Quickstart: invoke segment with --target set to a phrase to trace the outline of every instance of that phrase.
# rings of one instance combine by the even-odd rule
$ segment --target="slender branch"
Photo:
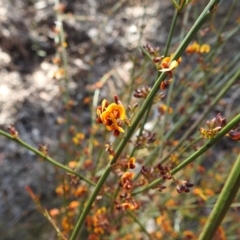
[[[186,166],[192,162],[200,156],[210,148],[223,137],[232,129],[238,124],[240,123],[240,112],[236,117],[223,128],[214,138],[210,140],[202,146],[199,150],[194,153],[189,157],[181,163],[175,168],[171,171],[171,174],[174,175]],[[132,195],[136,195],[147,190],[152,188],[157,184],[158,184],[163,180],[161,179],[157,179],[147,186],[133,193]]]
[[[48,162],[55,166],[60,168],[65,171],[79,177],[79,178],[83,180],[89,184],[93,186],[95,186],[95,184],[88,179],[78,173],[77,173],[71,169],[58,162],[52,158],[47,155],[46,155],[37,149],[33,147],[24,141],[19,138],[14,137],[6,132],[0,129],[0,135],[1,135],[13,141],[14,141],[20,145],[34,153]]]
[[[168,53],[169,48],[171,43],[172,38],[175,27],[176,25],[178,15],[179,17],[179,12],[176,8],[175,10],[172,23],[171,22],[170,32],[169,32],[167,41],[165,50],[164,52],[164,56],[166,57]]]
[[[215,205],[198,239],[199,240],[205,240],[212,239],[217,229],[218,228],[231,205],[240,187],[240,153],[233,167],[223,188]]]
[[[171,154],[179,148],[184,142],[184,141],[192,132],[202,121],[211,110],[224,95],[231,87],[235,81],[239,78],[240,74],[240,68],[227,82],[222,88],[217,96],[214,98],[209,107],[206,108],[203,113],[191,126],[184,134],[179,141],[179,144],[174,147],[168,154],[161,159],[161,163],[163,163],[169,158]],[[166,134],[166,138],[168,138],[173,134],[175,129],[173,129],[173,130]],[[180,120],[177,124],[181,124]]]
[[[147,235],[149,240],[152,240],[152,237],[151,236],[147,231],[145,227],[140,221],[132,212],[128,210],[127,212],[129,215],[130,216],[134,219],[134,220],[139,226],[143,232]]]

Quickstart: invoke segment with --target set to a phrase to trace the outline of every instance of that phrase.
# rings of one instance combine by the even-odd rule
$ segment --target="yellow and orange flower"
[[[130,210],[134,210],[139,208],[139,205],[135,202],[131,203],[127,202],[123,203],[121,203],[121,208],[124,210],[128,210],[126,209]]]
[[[76,135],[72,138],[72,142],[75,144],[73,145],[77,145],[81,144],[82,140],[86,137],[85,136],[83,133],[79,133],[75,134]]]
[[[121,184],[123,185],[129,182],[132,182],[133,176],[134,178],[134,173],[132,172],[125,172],[121,177]]]
[[[169,73],[172,77],[172,70],[175,68],[181,63],[182,59],[181,56],[178,60],[174,60],[172,61],[173,54],[171,54],[170,57],[166,57],[162,59],[161,66],[161,68],[160,72],[168,72],[168,75]]]
[[[100,235],[104,234],[105,232],[105,230],[104,230],[109,224],[106,213],[106,209],[107,208],[103,207],[99,209],[98,209],[94,215],[91,220],[91,224],[93,228],[94,233]]]
[[[159,113],[161,113],[161,115],[164,115],[165,113],[172,114],[173,110],[172,108],[167,106],[167,105],[162,103],[162,104],[159,105],[158,108]]]
[[[119,123],[112,112],[109,112],[105,111],[102,115],[101,117],[103,122],[106,126],[107,130],[112,131],[116,130],[120,132],[124,132],[125,131],[121,128]]]
[[[134,169],[135,168],[135,164],[136,160],[134,157],[131,157],[128,161],[127,163],[128,169]]]
[[[199,130],[202,137],[206,138],[210,138],[210,139],[215,137],[217,133],[221,131],[221,130],[226,124],[226,120],[224,117],[223,119],[220,113],[219,114],[218,114],[211,120],[206,122],[207,126],[207,128],[200,128]]]
[[[101,106],[98,106],[97,109],[97,114],[98,118],[99,118],[100,118],[100,119],[96,119],[98,120],[97,121],[101,122],[101,117],[101,114],[105,111],[108,106],[108,103],[106,99],[105,98],[102,102]]]
[[[112,117],[116,118],[114,119],[119,119],[124,120],[125,118],[125,110],[123,106],[121,105],[115,104],[117,103],[114,103],[110,104],[100,116],[100,117],[104,124],[105,124],[105,121],[106,123],[109,117],[109,114],[112,114]]]
[[[208,53],[210,50],[210,45],[208,44],[205,44],[201,45],[199,52],[202,53]]]
[[[99,123],[103,123],[106,127],[106,129],[110,131],[114,131],[114,135],[117,136],[121,133],[119,132],[124,132],[123,128],[121,127],[122,121],[126,119],[126,117],[125,110],[123,106],[119,104],[113,103],[109,105],[108,104],[107,100],[104,99],[101,106],[98,106],[97,111],[97,122]]]
[[[210,45],[208,44],[203,44],[201,45],[199,44],[195,41],[186,48],[186,52],[189,54],[196,53],[200,53],[200,54],[204,53],[208,53],[210,50]]]
[[[68,207],[70,210],[74,210],[78,208],[79,206],[79,202],[77,201],[74,201],[70,202],[70,203]]]
[[[133,182],[132,182],[134,175],[134,173],[130,172],[125,172],[121,177],[120,186],[127,191],[130,191],[131,192],[133,188]]]
[[[191,44],[186,48],[186,52],[189,54],[196,53],[198,53],[200,49],[200,46],[196,41]]]
[[[200,128],[200,130],[199,128],[200,133],[203,138],[207,138],[211,139],[215,137],[217,133],[221,130],[221,127],[217,127],[213,129]]]

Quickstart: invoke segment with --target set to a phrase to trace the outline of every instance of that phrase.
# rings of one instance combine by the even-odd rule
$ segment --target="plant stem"
[[[67,52],[65,46],[64,48],[65,39],[65,35],[63,27],[62,14],[57,11],[56,12],[57,22],[57,26],[59,29],[59,34],[57,40],[56,38],[56,43],[59,44],[60,47],[62,47],[62,49],[60,53],[62,60],[62,65],[64,69],[64,78],[62,82],[63,86],[65,89],[63,97],[63,101],[65,105],[69,100],[70,99],[69,92],[69,75],[67,70],[68,62]],[[55,6],[58,7],[60,3],[60,1],[59,0],[55,0]],[[68,109],[68,115],[69,115],[70,114]],[[69,120],[70,117],[68,116],[68,122]],[[70,122],[69,123],[70,125]]]
[[[145,228],[145,227],[139,220],[132,212],[128,210],[127,212],[129,215],[130,216],[134,219],[134,220],[139,226],[143,232],[147,235],[149,240],[152,240],[152,238],[150,234],[149,234]]]
[[[221,223],[228,210],[234,199],[240,187],[240,153],[233,167],[223,188],[215,205],[198,239],[199,240],[208,240],[213,238],[214,234]]]
[[[240,68],[232,77],[232,78],[228,80],[228,81],[211,103],[209,107],[205,109],[203,113],[200,118],[196,121],[194,123],[185,133],[179,141],[179,144],[174,147],[162,160],[161,158],[161,163],[163,163],[169,158],[172,153],[173,152],[177,150],[184,142],[185,140],[192,132],[202,121],[206,117],[209,112],[217,103],[230,88],[237,79],[239,78],[240,74]],[[174,134],[174,131],[170,131],[166,136],[166,138],[170,137],[173,132]]]
[[[14,141],[22,146],[27,149],[34,153],[48,162],[55,166],[60,168],[65,171],[79,177],[79,178],[83,180],[89,184],[93,186],[95,186],[95,184],[88,179],[81,175],[77,173],[71,169],[63,165],[52,158],[42,153],[42,152],[28,144],[24,141],[19,138],[16,138],[12,136],[4,131],[0,130],[0,135],[2,135],[13,141]]]
[[[194,153],[189,157],[181,163],[175,168],[171,171],[171,175],[173,175],[175,174],[186,166],[192,162],[200,156],[210,148],[218,141],[223,137],[232,129],[238,124],[240,123],[240,112],[236,117],[223,128],[214,138],[210,140],[202,146],[199,150]],[[144,191],[154,187],[155,185],[160,183],[162,180],[161,178],[154,181],[147,186],[139,190],[132,193],[132,195],[136,195]]]
[[[115,163],[119,157],[142,118],[142,117],[148,108],[154,97],[159,89],[159,85],[165,78],[167,74],[162,72],[157,79],[151,91],[146,99],[143,104],[138,113],[133,121],[132,125],[126,135],[122,140],[116,150],[116,154],[114,158],[109,162],[103,174],[99,180],[88,201],[85,208],[79,218],[71,235],[70,240],[74,240],[76,239],[81,228],[97,196],[111,171],[111,165]],[[197,32],[201,27],[206,20],[210,17],[211,13],[210,9],[219,1],[215,0],[211,0],[190,30],[176,51],[173,57],[173,61],[174,60],[178,59],[182,54]]]
[[[165,58],[168,54],[168,52],[172,38],[174,30],[176,26],[177,19],[179,15],[179,12],[177,8],[176,7],[175,12],[173,18],[173,20],[171,24],[170,31],[168,35],[168,37],[166,47],[164,52],[164,56]],[[165,116],[163,118],[160,129],[161,141],[160,149],[159,151],[159,155],[162,156],[163,149],[164,143],[164,139],[165,141],[163,134],[164,136],[164,131],[165,123],[167,119],[168,114],[166,110]],[[167,100],[167,108],[169,108],[170,103],[170,99],[173,88],[173,82],[170,86],[168,93]]]
[[[170,29],[170,32],[169,32],[167,41],[166,46],[164,53],[164,57],[166,57],[168,53],[169,48],[171,43],[172,38],[175,27],[176,25],[178,15],[179,17],[179,12],[176,8],[174,14]]]

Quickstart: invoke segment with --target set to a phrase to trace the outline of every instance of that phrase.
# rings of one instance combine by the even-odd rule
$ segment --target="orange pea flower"
[[[121,208],[124,210],[128,209],[129,210],[133,210],[138,209],[139,205],[138,204],[134,202],[135,203],[124,202],[126,203],[122,203],[121,206]]]
[[[194,42],[186,48],[186,52],[189,54],[196,53],[198,53],[200,49],[200,46],[196,41]]]
[[[109,105],[106,109],[101,115],[101,118],[103,122],[103,124],[106,119],[108,114],[111,113],[112,113],[114,118],[117,119],[119,119],[124,120],[126,116],[125,115],[125,110],[123,106],[121,105],[115,104],[117,103],[113,103]]]
[[[186,52],[189,54],[196,53],[200,53],[200,54],[204,53],[208,53],[210,50],[210,45],[208,44],[201,44],[203,45],[198,44],[196,41],[194,42],[190,45],[187,47]]]
[[[132,180],[134,176],[134,173],[130,172],[125,172],[121,177],[120,185],[124,188],[122,189],[124,189],[128,191],[131,191],[133,189],[133,185]]]
[[[111,120],[111,124],[106,126],[106,129],[110,131],[114,131],[117,130],[119,132],[124,132],[123,128],[120,127],[118,122],[117,121],[114,117],[112,113],[110,113],[110,120],[109,118],[107,119],[108,121]]]
[[[199,52],[202,53],[208,53],[210,50],[210,45],[208,44],[205,44],[201,45]]]
[[[106,125],[106,129],[110,131],[114,131],[114,136],[117,136],[121,133],[119,132],[124,132],[123,128],[121,127],[122,121],[123,120],[127,119],[126,118],[125,110],[123,106],[119,104],[113,103],[109,105],[108,106],[107,100],[104,99],[102,103],[102,105],[97,108],[97,116],[98,114],[97,122]]]
[[[127,167],[128,165],[128,169],[134,169],[135,168],[135,164],[136,160],[134,157],[132,157],[128,160]]]
[[[163,58],[162,63],[161,61],[161,66],[162,70],[161,68],[160,72],[167,72],[171,75],[169,76],[172,76],[172,70],[175,68],[181,63],[182,59],[181,56],[178,60],[174,60],[172,61],[173,54],[171,54],[170,57],[167,57]]]

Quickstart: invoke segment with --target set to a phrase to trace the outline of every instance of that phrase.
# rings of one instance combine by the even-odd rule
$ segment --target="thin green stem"
[[[128,210],[127,212],[129,215],[130,216],[134,219],[134,221],[138,224],[141,229],[147,236],[149,240],[152,240],[152,238],[150,234],[149,234],[145,228],[145,227],[139,220],[132,212]]]
[[[135,71],[135,62],[134,64],[135,60],[134,58],[133,63],[133,65],[130,76],[131,82],[129,90],[129,95],[127,101],[127,105],[129,105],[131,100],[131,94],[133,90],[134,86]]]
[[[110,161],[105,170],[103,174],[99,180],[88,201],[84,210],[80,216],[71,235],[70,240],[74,240],[76,239],[81,228],[98,194],[106,180],[108,176],[111,171],[111,165],[115,163],[118,159],[129,140],[142,118],[142,117],[148,108],[157,92],[159,88],[160,83],[165,79],[167,73],[162,73],[157,79],[152,89],[147,98],[144,102],[138,113],[133,121],[132,125],[127,133],[120,143],[116,150],[116,154],[114,158]],[[188,33],[176,51],[173,57],[173,61],[179,58],[185,50],[188,45],[206,20],[210,17],[212,7],[219,1],[215,0],[211,0]]]
[[[176,26],[177,18],[179,16],[179,12],[176,8],[174,14],[170,29],[168,36],[168,37],[165,50],[164,52],[164,56],[166,57],[168,53],[168,52],[171,42],[173,35],[174,30]]]
[[[194,123],[185,133],[179,141],[179,144],[174,147],[171,151],[171,153],[167,154],[162,160],[161,158],[161,163],[163,163],[168,159],[172,152],[177,150],[182,144],[184,141],[192,132],[202,121],[202,120],[206,118],[206,116],[213,107],[216,106],[217,103],[223,96],[231,87],[235,81],[239,78],[240,74],[240,68],[225,85],[216,97],[211,103],[209,107],[205,109],[205,110],[199,119],[196,121]],[[171,131],[168,135],[167,137],[169,137],[173,132]]]
[[[220,35],[224,30],[230,18],[230,17],[237,8],[238,7],[236,7],[239,2],[239,0],[234,0],[232,4],[231,4],[229,9],[223,21],[223,23],[221,27],[217,29],[217,33],[219,34],[220,37]],[[226,42],[226,39],[225,40]]]
[[[58,39],[56,39],[56,41],[62,48],[61,52],[60,53],[62,59],[64,71],[64,77],[63,86],[65,87],[64,96],[64,103],[66,104],[69,100],[70,96],[69,95],[69,75],[67,70],[68,62],[67,52],[65,46],[64,48],[65,40],[65,35],[63,27],[63,19],[62,14],[57,11],[56,13],[57,21],[56,23],[58,28],[59,28],[59,32]],[[55,0],[55,6],[58,7],[60,3],[59,0]]]
[[[164,136],[165,124],[167,121],[169,116],[168,111],[168,110],[164,113],[163,120],[162,120],[160,129],[161,143],[159,147],[159,156],[162,157],[163,153],[164,144],[165,144],[166,137]],[[174,79],[173,81],[170,85],[169,90],[167,95],[167,99],[166,103],[167,109],[170,107],[170,103],[173,89],[174,83]]]
[[[98,90],[97,88],[94,92],[93,101],[91,111],[92,115],[91,113],[91,126],[92,130],[95,123],[96,119],[95,111],[92,110],[95,109],[96,109],[99,96],[100,92],[99,88]],[[92,156],[94,143],[95,134],[92,133],[89,140],[89,156]]]
[[[197,138],[190,143],[178,154],[178,158],[180,158],[186,151],[187,153],[187,150],[193,146],[195,144],[203,138],[199,137]]]
[[[238,124],[240,123],[240,112],[236,117],[223,128],[214,138],[210,140],[206,143],[197,151],[190,156],[171,171],[172,176],[178,172],[186,166],[192,162],[204,153],[210,148],[223,137],[232,129]],[[162,181],[162,179],[158,179],[154,181],[147,186],[137,191],[133,192],[132,196],[133,195],[136,195],[153,187]]]
[[[213,238],[214,234],[221,223],[223,219],[231,205],[240,187],[240,153],[231,171],[224,186],[214,207],[198,239],[199,240],[208,240]]]
[[[88,179],[81,175],[77,173],[71,169],[63,165],[52,158],[46,155],[37,149],[28,144],[24,141],[19,138],[16,138],[4,131],[0,130],[0,135],[1,135],[13,141],[14,141],[22,146],[27,149],[34,153],[48,162],[55,166],[60,168],[65,171],[79,177],[79,178],[83,180],[89,184],[93,186],[95,186],[95,184]]]
[[[68,70],[68,58],[67,54],[65,38],[65,34],[63,26],[63,19],[62,14],[60,11],[56,10],[56,17],[57,21],[56,22],[56,26],[59,30],[59,34],[56,34],[55,41],[57,43],[61,50],[58,50],[58,52],[61,57],[62,64],[61,64],[64,70],[64,76],[61,80],[61,83],[60,83],[64,90],[62,95],[63,97],[63,105],[67,105],[70,99],[69,87],[70,77]],[[66,112],[67,118],[66,127],[68,128],[71,124],[72,121],[71,116],[70,108],[67,107]],[[64,154],[64,163],[67,163],[69,160],[69,155],[66,151]],[[55,0],[55,7],[58,8],[60,4],[60,0]],[[67,142],[70,142],[71,138],[72,137],[68,134],[66,135],[67,139]]]
[[[182,40],[185,34],[189,20],[190,11],[191,11],[192,4],[188,4],[184,12],[183,20],[182,25],[181,31],[180,34],[180,41]]]
[[[236,81],[240,74],[240,69],[237,73],[236,70],[240,68],[237,66],[233,68],[231,72],[222,79],[222,85],[217,86],[216,91],[220,93],[212,100],[210,106],[207,107],[204,112],[201,116],[194,124],[194,128],[190,128],[182,137],[179,141],[179,144],[175,146],[171,149],[169,150],[167,155],[162,158],[160,162],[163,163],[168,160],[172,153],[173,153],[179,148],[180,148],[185,141],[191,133],[193,129],[200,125],[202,121],[206,118],[206,116],[216,104],[229,89],[234,83]],[[165,139],[169,139],[189,118],[202,103],[206,100],[206,96],[201,98],[203,99],[198,98],[198,102],[191,107],[186,114],[175,123],[173,128],[163,136]],[[155,159],[157,158],[160,146],[156,148],[155,149],[145,162],[147,165]],[[232,60],[230,64],[231,64],[232,67],[236,61],[239,57],[240,55],[236,57],[238,58]],[[221,73],[216,79],[217,80],[223,77]],[[217,85],[215,79],[212,86]],[[138,178],[140,174],[139,174],[134,178],[136,179]],[[214,92],[210,94],[214,94],[216,92]],[[230,76],[233,76],[229,79],[229,78]]]

